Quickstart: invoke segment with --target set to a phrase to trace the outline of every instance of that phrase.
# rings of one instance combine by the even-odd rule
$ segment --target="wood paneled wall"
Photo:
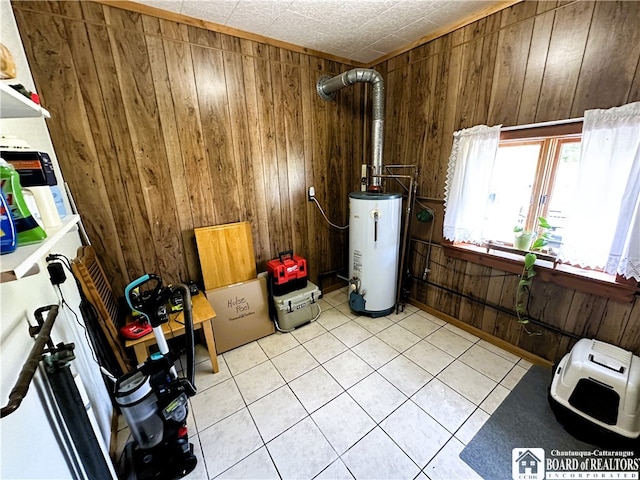
[[[258,269],[281,250],[292,248],[309,260],[311,275],[345,266],[346,235],[327,226],[313,204],[306,201],[306,188],[312,184],[332,221],[346,221],[348,192],[358,187],[360,162],[367,161],[367,90],[362,84],[340,91],[336,102],[322,102],[314,91],[318,76],[346,71],[350,66],[242,39],[90,2],[13,2],[13,6],[39,93],[53,117],[48,123],[61,167],[108,275],[118,289],[144,272],[158,272],[168,281],[201,277],[192,228],[246,220],[251,222]],[[435,243],[441,239],[442,201],[453,131],[478,124],[514,125],[583,116],[584,109],[611,107],[640,99],[640,2],[613,1],[591,2],[525,1],[377,65],[386,82],[385,164],[416,164],[420,167],[419,194],[437,212]],[[640,301],[627,304],[541,282],[534,283],[530,315],[581,336],[595,337],[640,352]],[[553,361],[573,345],[569,338],[545,330],[542,336],[526,336],[512,316],[450,292],[414,281],[412,298]],[[429,281],[512,311],[516,281],[513,275],[445,256],[437,244],[432,248]],[[422,273],[426,245],[414,243],[410,263],[415,274]],[[430,225],[414,223],[414,235],[427,239]]]
[[[359,184],[358,166],[363,158],[364,85],[342,90],[334,102],[323,102],[316,93],[316,81],[321,74],[335,75],[352,67],[323,59],[92,2],[17,2],[12,3],[42,104],[53,114],[48,124],[64,178],[69,185],[91,239],[115,289],[121,292],[128,282],[147,272],[159,273],[166,282],[201,278],[193,228],[243,221],[250,221],[259,272],[280,251],[292,249],[308,259],[311,277],[344,266],[346,235],[328,226],[307,197],[307,186],[315,185],[316,195],[332,221],[346,223],[348,193]]]
[[[524,1],[374,67],[383,72],[387,82],[387,124],[385,140],[385,163],[418,163],[420,170],[419,195],[436,198],[429,203],[436,210],[441,221],[445,179],[453,131],[479,124],[508,126],[578,117],[588,108],[606,108],[640,100],[640,2],[611,1],[593,2]],[[533,317],[580,336],[593,337],[625,347],[640,355],[640,301],[623,303],[538,281],[533,285],[530,313]],[[572,346],[571,338],[543,330],[543,336],[528,336],[511,315],[440,288],[415,281],[411,291],[414,299],[550,360],[556,360]],[[429,281],[513,312],[517,278],[500,271],[445,256],[437,244],[432,250]],[[413,274],[422,275],[427,246],[415,243],[412,249]],[[414,236],[428,238],[428,224],[414,223]],[[435,241],[441,241],[442,229],[438,222]]]

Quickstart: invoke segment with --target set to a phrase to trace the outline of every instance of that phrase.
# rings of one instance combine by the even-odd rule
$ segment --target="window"
[[[524,128],[489,127],[481,125],[455,132],[445,185],[443,237],[455,243],[488,246],[495,250],[508,248],[515,243],[514,227],[518,226],[527,231],[535,231],[539,217],[545,217],[550,225],[550,259],[587,271],[600,270],[612,277],[616,274],[630,281],[640,281],[640,101],[618,107],[585,111],[584,122],[560,122],[554,125],[545,124]]]
[[[497,152],[490,183],[483,236],[485,241],[512,246],[514,242],[514,227],[519,226],[525,231],[536,231],[538,217],[544,217],[553,228],[549,232],[550,238],[547,247],[550,253],[556,252],[562,240],[562,231],[566,224],[567,212],[576,187],[581,145],[580,124],[576,124],[571,128],[547,128],[539,132],[534,129],[502,133]]]

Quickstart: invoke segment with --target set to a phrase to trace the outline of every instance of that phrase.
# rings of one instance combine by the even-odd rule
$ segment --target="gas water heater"
[[[389,193],[354,192],[349,195],[350,218],[349,223],[349,304],[353,311],[367,314],[373,317],[383,316],[392,312],[395,306],[398,270],[402,199],[401,194]]]

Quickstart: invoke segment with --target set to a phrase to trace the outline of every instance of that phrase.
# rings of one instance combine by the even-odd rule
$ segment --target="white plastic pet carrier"
[[[559,363],[556,367],[550,389],[550,400],[556,411],[559,406],[602,428],[627,438],[635,439],[640,436],[640,358],[629,351],[597,340],[580,339],[573,348]]]

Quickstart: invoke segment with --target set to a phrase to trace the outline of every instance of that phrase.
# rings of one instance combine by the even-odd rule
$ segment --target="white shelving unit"
[[[38,244],[19,246],[14,252],[0,256],[0,282],[5,282],[17,280],[23,277],[39,273],[38,261],[51,251],[60,240],[77,225],[80,220],[80,215],[67,215],[62,221],[61,227],[47,231],[47,238]],[[0,82],[0,119],[28,118],[42,117],[51,118],[48,111],[16,91],[5,83]]]
[[[65,234],[71,231],[80,219],[80,215],[67,215],[62,221],[62,225],[58,228],[49,230],[47,238],[39,243],[31,245],[19,246],[14,252],[0,256],[0,265],[1,269],[0,282],[4,282],[13,281],[29,275],[35,274],[39,272],[38,261],[49,253],[54,247],[58,241],[62,239]]]
[[[26,118],[39,117],[50,118],[49,112],[12,88],[6,83],[0,82],[0,118]]]

